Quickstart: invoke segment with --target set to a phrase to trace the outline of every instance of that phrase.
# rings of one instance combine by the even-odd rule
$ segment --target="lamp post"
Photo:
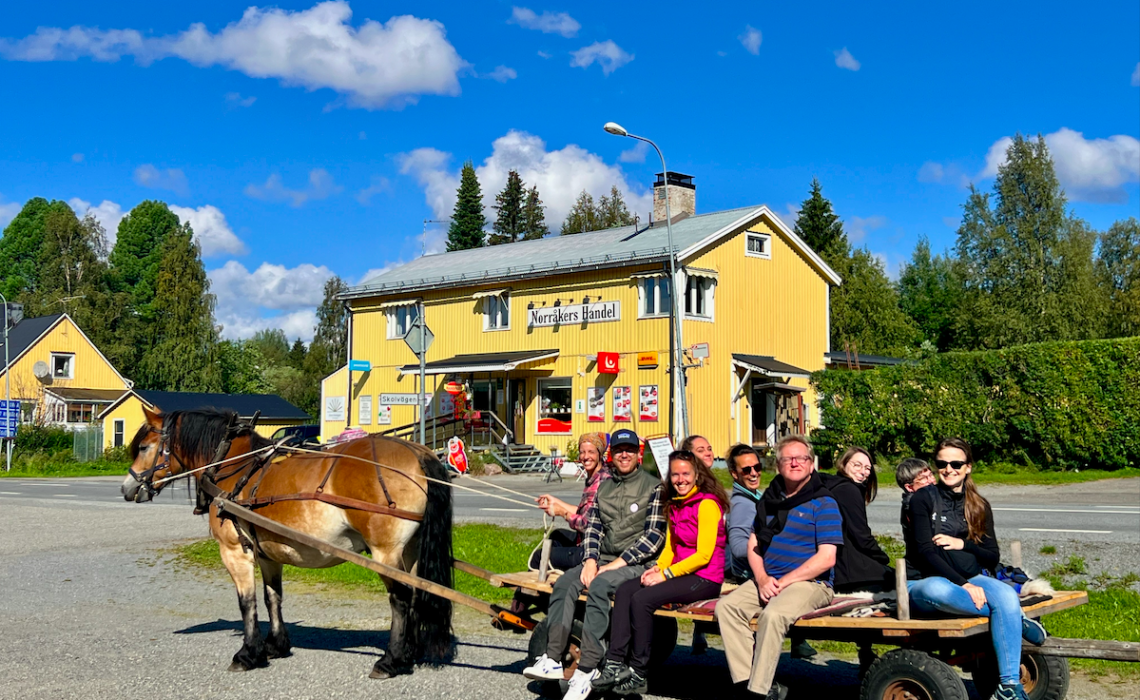
[[[688,414],[686,408],[685,373],[683,335],[680,308],[680,295],[677,288],[676,259],[671,226],[671,214],[668,187],[668,172],[663,154],[657,144],[650,139],[629,133],[625,128],[613,122],[609,122],[604,125],[604,130],[609,133],[646,142],[654,148],[662,162],[662,173],[665,189],[666,221],[671,295],[672,299],[671,318],[674,329],[674,351],[671,359],[673,366],[674,428],[674,439],[689,435]]]
[[[9,306],[5,296],[0,292],[0,298],[3,302],[4,314],[3,322],[4,326],[4,338],[5,360],[4,366],[5,372],[5,400],[6,414],[10,409],[10,363],[8,335]],[[10,472],[11,466],[12,438],[6,439],[6,471]]]

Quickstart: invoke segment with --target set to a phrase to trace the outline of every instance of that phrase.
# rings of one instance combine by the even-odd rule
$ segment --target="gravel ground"
[[[222,574],[180,569],[166,552],[175,544],[205,537],[205,524],[184,506],[85,505],[42,501],[18,505],[8,500],[0,511],[0,621],[0,658],[5,659],[0,698],[28,700],[136,698],[150,700],[181,698],[373,698],[378,696],[410,698],[535,698],[543,689],[521,677],[526,637],[492,631],[483,617],[464,609],[456,615],[457,653],[454,662],[436,669],[421,668],[413,675],[384,682],[366,678],[387,632],[387,602],[362,594],[327,591],[287,584],[286,617],[290,622],[295,654],[262,670],[234,674],[225,669],[240,644],[238,612],[232,586]],[[680,646],[668,665],[655,679],[653,690],[674,698],[726,696],[730,691],[721,651],[715,649],[702,658],[689,656],[687,646]],[[818,664],[784,660],[779,677],[793,687],[792,700],[812,696],[822,685],[837,699],[857,697],[856,667],[847,660],[823,655]],[[1070,699],[1137,697],[1138,684],[1109,685],[1075,677]],[[1097,564],[1127,569],[1129,564],[1104,552]],[[1080,553],[1094,563],[1087,543]],[[1059,556],[1068,556],[1059,541]]]

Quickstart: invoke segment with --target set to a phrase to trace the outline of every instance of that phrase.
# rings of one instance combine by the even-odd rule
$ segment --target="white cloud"
[[[206,205],[195,208],[169,205],[169,209],[184,223],[189,223],[194,232],[195,239],[200,244],[203,258],[212,257],[224,254],[243,255],[249,251],[246,245],[238,238],[229,225],[223,213],[213,205]]]
[[[619,156],[619,161],[625,163],[641,163],[645,162],[649,148],[647,143],[639,141],[631,148],[621,152]]]
[[[597,198],[608,193],[615,184],[622,193],[631,212],[640,213],[644,221],[652,206],[651,191],[632,187],[619,166],[606,164],[601,157],[573,144],[550,152],[540,137],[524,132],[512,130],[492,143],[492,153],[476,170],[481,185],[485,206],[490,207],[496,194],[504,187],[509,170],[516,170],[527,186],[537,185],[546,209],[546,220],[552,231],[557,231],[581,191],[585,190]],[[431,148],[422,148],[400,156],[401,173],[414,176],[425,191],[426,200],[436,219],[449,218],[453,212],[459,179],[459,173],[448,169],[450,154]]]
[[[540,15],[527,8],[513,7],[511,18],[507,20],[509,24],[515,24],[526,29],[538,30],[544,33],[557,34],[567,38],[575,37],[582,25],[565,12],[556,13],[545,11]]]
[[[942,165],[936,162],[927,161],[921,166],[918,172],[918,178],[919,182],[941,182],[944,175],[944,169]]]
[[[750,26],[746,25],[745,31],[738,38],[741,43],[748,52],[754,55],[758,55],[762,40],[762,35],[761,31]]]
[[[861,66],[860,62],[854,58],[845,46],[843,49],[834,52],[835,56],[835,65],[841,68],[853,71],[858,71]]]
[[[928,183],[942,183],[949,184],[964,188],[970,184],[970,179],[962,167],[955,163],[943,164],[927,160],[918,170],[917,178],[919,182]]]
[[[1140,86],[1140,63],[1138,63],[1131,77],[1131,85],[1135,87],[1136,86]]]
[[[358,191],[355,195],[358,202],[363,205],[369,205],[372,197],[377,194],[390,190],[390,182],[386,177],[378,176],[372,176],[368,187]]]
[[[153,189],[159,189],[171,191],[184,196],[190,191],[186,175],[179,169],[172,169],[160,170],[151,164],[145,164],[135,169],[133,177],[134,181],[141,186]]]
[[[537,53],[538,56],[544,59],[548,59],[552,57],[552,54],[540,50]]]
[[[298,85],[310,90],[329,88],[346,96],[349,106],[369,108],[402,107],[424,94],[457,95],[460,91],[458,73],[468,66],[447,39],[444,26],[439,22],[406,15],[394,17],[385,23],[367,20],[358,27],[351,26],[352,11],[347,0],[333,0],[296,12],[274,8],[248,7],[239,20],[212,34],[202,23],[193,23],[185,32],[159,37],[144,37],[137,29],[107,30],[78,26],[68,29],[41,27],[34,34],[19,40],[0,39],[0,55],[12,60],[33,61],[75,60],[86,55],[98,61],[114,61],[132,55],[141,66],[166,57],[179,57],[199,67],[218,65],[258,78],[276,78],[286,85]]]
[[[91,203],[76,197],[68,200],[69,206],[75,211],[77,216],[82,218],[89,214],[93,215],[104,229],[108,252],[113,247],[117,239],[117,232],[119,224],[126,214],[119,204],[105,199],[98,206],[92,206]]]
[[[597,42],[571,53],[572,58],[570,66],[587,68],[596,62],[602,67],[604,75],[608,75],[634,59],[634,55],[627,53],[611,40],[603,42]]]
[[[493,71],[485,76],[483,76],[504,84],[509,80],[517,78],[517,71],[504,65],[501,65],[496,67]]]
[[[83,153],[75,153],[71,156],[71,160],[75,163],[79,163],[83,161],[85,157]]]
[[[240,93],[234,92],[230,92],[225,95],[225,99],[227,103],[231,108],[242,107],[251,107],[257,100],[256,96],[242,97]]]
[[[22,204],[11,202],[4,202],[0,198],[0,230],[7,226],[10,221],[22,210]]]
[[[886,217],[879,215],[874,215],[867,217],[852,216],[846,222],[846,230],[852,243],[859,243],[865,238],[867,233],[882,227],[888,222]]]
[[[309,171],[309,185],[303,189],[290,189],[284,186],[282,179],[277,173],[271,174],[263,185],[249,184],[244,191],[247,196],[266,201],[288,201],[292,207],[299,207],[308,201],[325,199],[332,195],[340,192],[343,188],[335,183],[332,177],[326,170],[320,168]]]
[[[1102,203],[1123,203],[1129,200],[1124,184],[1140,180],[1140,140],[1128,135],[1117,135],[1104,139],[1086,139],[1082,133],[1064,127],[1055,132],[1044,136],[1059,181],[1072,200]],[[1012,142],[1011,137],[1003,137],[992,145],[987,153],[985,166],[979,178],[996,177],[999,167],[1006,162],[1006,151]]]
[[[224,325],[223,336],[230,338],[242,338],[252,336],[257,330],[282,328],[290,338],[300,337],[304,342],[311,340],[316,322],[315,309],[322,301],[324,283],[334,275],[327,267],[304,264],[291,268],[263,262],[253,273],[236,261],[231,260],[221,267],[209,272],[211,288],[217,299],[216,318]]]
[[[800,208],[799,204],[786,203],[784,213],[777,212],[774,206],[769,208],[788,228],[793,230],[798,219]]]

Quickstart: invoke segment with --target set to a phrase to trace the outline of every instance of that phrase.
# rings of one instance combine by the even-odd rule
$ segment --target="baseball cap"
[[[613,432],[610,437],[610,445],[611,449],[621,445],[627,445],[635,447],[640,447],[640,440],[635,432],[629,429],[620,429]]]

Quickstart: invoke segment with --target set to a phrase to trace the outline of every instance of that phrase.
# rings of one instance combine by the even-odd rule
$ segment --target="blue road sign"
[[[349,371],[356,372],[369,372],[371,368],[371,364],[369,360],[349,360]]]
[[[8,401],[0,400],[0,438],[13,438],[16,436],[18,421],[20,413],[20,400],[12,400]]]

